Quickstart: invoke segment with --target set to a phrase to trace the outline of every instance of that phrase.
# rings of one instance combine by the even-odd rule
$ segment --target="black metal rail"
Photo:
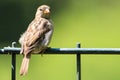
[[[81,54],[120,54],[120,48],[80,48],[80,44],[77,44],[77,48],[48,48],[45,52],[45,54],[59,54],[63,55],[64,54],[75,54],[76,56],[76,60],[77,64],[76,62],[77,69],[76,73],[77,77],[77,80],[81,80]],[[12,44],[12,47],[5,47],[2,49],[0,49],[0,54],[8,54],[8,53],[12,55],[12,71],[11,78],[12,80],[16,80],[16,54],[19,54],[20,50],[20,48],[14,47],[15,43],[14,41]]]
[[[50,48],[46,50],[45,53],[46,54],[61,54],[59,53],[64,54],[120,54],[120,48]],[[0,54],[9,54],[7,53],[15,54],[19,54],[20,50],[20,48],[14,47],[15,48],[11,47],[5,47],[2,49],[0,49]]]

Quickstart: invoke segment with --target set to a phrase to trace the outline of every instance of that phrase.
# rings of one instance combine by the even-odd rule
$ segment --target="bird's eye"
[[[38,9],[41,11],[42,11],[42,9]]]

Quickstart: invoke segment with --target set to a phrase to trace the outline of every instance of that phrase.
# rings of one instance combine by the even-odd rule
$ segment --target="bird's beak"
[[[44,14],[50,14],[50,10],[49,9],[45,9],[44,12]]]

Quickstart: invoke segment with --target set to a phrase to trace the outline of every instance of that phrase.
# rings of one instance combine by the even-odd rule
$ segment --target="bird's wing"
[[[28,28],[28,33],[29,31],[30,33],[28,38],[26,42],[26,46],[28,47],[35,46],[39,41],[40,43],[41,39],[42,41],[45,35],[45,33],[46,33],[50,30],[47,24],[47,22],[42,22],[38,25],[34,27],[36,28],[34,30],[30,29],[30,31],[29,30]],[[32,26],[31,25],[31,27],[32,27]]]

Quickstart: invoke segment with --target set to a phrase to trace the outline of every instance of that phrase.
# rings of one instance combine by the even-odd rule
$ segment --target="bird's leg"
[[[46,50],[51,48],[52,47],[48,47],[44,48],[40,53],[42,57],[44,52],[45,53]]]

